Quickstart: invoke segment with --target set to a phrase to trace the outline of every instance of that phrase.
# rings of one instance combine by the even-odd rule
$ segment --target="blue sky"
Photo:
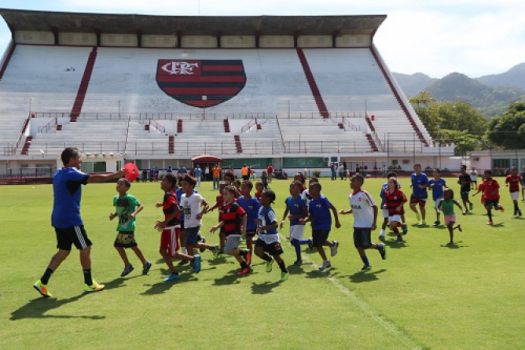
[[[525,0],[443,0],[439,1],[393,0],[299,0],[234,1],[230,0],[151,0],[145,1],[123,0],[57,0],[51,1],[1,0],[0,7],[9,8],[57,11],[178,15],[198,15],[199,11],[201,15],[335,15],[386,14],[388,17],[375,36],[375,42],[392,71],[409,74],[420,72],[439,78],[451,72],[461,72],[473,77],[504,72],[519,63],[525,62],[525,21],[518,16],[525,13]],[[4,51],[11,34],[4,22],[0,20],[0,51]]]

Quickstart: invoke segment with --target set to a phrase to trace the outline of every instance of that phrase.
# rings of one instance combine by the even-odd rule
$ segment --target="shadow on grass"
[[[400,242],[394,241],[396,240],[390,241],[392,240],[388,240],[383,242],[381,242],[391,249],[398,249],[407,247],[406,241]]]
[[[239,278],[241,278],[236,275],[240,271],[237,269],[233,270],[230,270],[227,274],[222,277],[214,279],[214,285],[219,286],[229,285],[236,284],[240,284]]]
[[[252,283],[251,290],[252,288],[252,294],[264,294],[271,293],[275,287],[279,286],[282,282],[281,281],[277,281],[275,282],[265,282],[260,284]]]
[[[337,269],[333,267],[331,267],[322,271],[317,269],[308,272],[304,275],[308,278],[323,278],[330,277],[331,273],[334,272],[333,274],[336,275],[337,273]]]
[[[468,248],[469,246],[461,244],[463,243],[462,241],[458,241],[451,244],[449,243],[442,245],[439,246],[443,248],[455,249],[464,248]]]
[[[371,282],[376,281],[378,280],[377,275],[381,273],[383,273],[387,271],[386,269],[381,269],[379,270],[370,272],[370,271],[361,272],[357,272],[352,275],[349,276],[351,282],[356,283]],[[342,277],[346,277],[344,276],[339,276]]]
[[[163,294],[175,285],[181,283],[192,281],[196,281],[198,279],[192,274],[180,274],[181,279],[177,281],[173,281],[165,282],[162,280],[157,283],[153,284],[144,284],[150,288],[142,293],[140,294],[146,296]],[[166,277],[168,277],[170,271],[166,269],[162,271],[166,273]]]
[[[75,315],[48,315],[46,313],[54,309],[60,308],[62,306],[77,301],[87,294],[80,294],[80,295],[66,299],[45,298],[41,297],[31,300],[27,304],[12,312],[9,320],[14,321],[30,318],[56,318],[65,319],[74,318],[78,319],[99,320],[105,319],[107,317],[100,315],[83,316]]]

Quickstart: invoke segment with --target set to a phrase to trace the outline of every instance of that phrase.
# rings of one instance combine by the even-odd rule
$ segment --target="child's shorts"
[[[241,238],[241,235],[235,234],[231,235],[226,236],[226,241],[224,249],[224,253],[227,254],[231,253],[231,252],[239,247]]]
[[[389,218],[389,216],[388,209],[382,209],[382,217],[385,218]]]
[[[170,227],[166,227],[162,232],[161,236],[160,249],[167,250],[171,256],[175,256],[180,247],[179,246],[180,226],[172,226]]]
[[[398,214],[390,216],[389,217],[389,223],[395,222],[400,223],[401,223],[401,215],[396,215]]]
[[[442,198],[438,198],[440,199],[436,199],[435,202],[434,208],[437,209],[438,209],[440,202],[444,199]]]
[[[114,247],[126,248],[130,248],[135,247],[138,245],[135,239],[133,231],[122,231],[118,233],[114,243]]]
[[[328,230],[321,229],[317,230],[313,230],[312,234],[313,242],[313,247],[322,247],[323,245],[328,239],[330,231]]]
[[[185,243],[187,245],[197,245],[200,239],[199,234],[199,230],[200,228],[201,227],[198,226],[194,227],[186,228],[186,232]]]
[[[305,227],[305,225],[292,225],[294,226],[290,226],[290,235],[291,239],[301,240],[303,238]]]
[[[267,252],[270,256],[280,255],[284,253],[280,242],[276,241],[271,243],[267,243],[263,240],[259,239],[256,242],[255,246],[263,248],[264,252]]]
[[[419,206],[424,207],[426,203],[427,197],[419,197],[412,195],[410,199],[410,204],[414,204],[415,203],[419,204]]]
[[[517,192],[511,192],[510,194],[513,201],[517,201],[519,197],[519,191],[515,191]]]
[[[454,214],[450,215],[448,215],[444,216],[444,220],[446,226],[447,225],[450,223],[455,223],[456,221],[456,215]]]

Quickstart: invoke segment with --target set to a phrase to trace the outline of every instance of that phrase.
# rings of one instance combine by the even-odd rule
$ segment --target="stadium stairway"
[[[304,54],[303,49],[297,47],[297,52],[298,56],[306,77],[314,98],[316,104],[318,108],[320,113],[324,118],[328,118],[329,114],[316,82],[309,65],[307,60]]]
[[[242,147],[241,140],[239,135],[234,135],[235,146],[237,151],[237,153],[243,153]]]
[[[81,112],[91,77],[95,63],[97,55],[97,47],[93,47],[91,52],[89,55],[86,66],[75,100],[73,107],[71,111],[71,122],[76,122],[77,118]]]

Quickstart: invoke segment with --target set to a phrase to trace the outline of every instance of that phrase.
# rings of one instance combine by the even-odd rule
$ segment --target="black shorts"
[[[126,248],[130,248],[138,246],[134,236],[134,232],[132,231],[123,231],[118,233],[114,243],[114,247]]]
[[[371,229],[362,229],[354,228],[353,236],[354,242],[354,246],[357,248],[361,248],[366,249],[370,248],[372,243],[371,240]]]
[[[272,256],[280,255],[284,253],[280,242],[275,242],[268,244],[264,241],[260,239],[257,239],[255,246],[256,248],[259,247],[263,248],[263,250]]]
[[[72,227],[63,229],[55,227],[56,236],[57,240],[57,248],[63,250],[70,250],[73,243],[77,249],[84,249],[92,245],[92,242],[88,239],[87,234],[83,226],[76,226]]]
[[[322,247],[325,242],[327,241],[330,231],[328,230],[322,229],[318,229],[320,230],[313,230],[312,234],[313,242],[313,247]]]
[[[467,201],[469,200],[469,192],[471,191],[462,191],[460,192],[461,198],[462,200]]]
[[[495,207],[497,208],[499,204],[499,199],[486,199],[485,202],[485,206],[490,206]]]
[[[256,234],[256,230],[247,230],[246,233],[247,236],[254,237]]]

